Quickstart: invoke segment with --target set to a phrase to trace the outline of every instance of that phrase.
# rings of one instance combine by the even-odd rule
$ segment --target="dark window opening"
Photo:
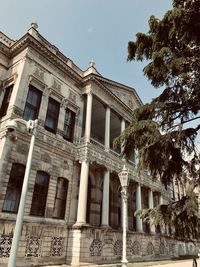
[[[75,122],[75,118],[76,114],[72,111],[70,109],[66,109],[64,124],[64,129],[63,138],[71,142],[73,142],[74,130]]]
[[[5,91],[4,96],[1,107],[0,112],[0,118],[6,115],[10,100],[13,88],[13,85],[10,86],[5,89]]]
[[[66,203],[67,198],[68,184],[68,180],[64,178],[59,177],[57,181],[56,195],[55,199],[53,215],[53,218],[64,219],[65,215]]]
[[[25,170],[25,166],[20,164],[13,164],[11,171],[9,180],[5,197],[3,207],[3,211],[17,213],[20,200],[22,187],[24,176]]]
[[[91,206],[91,179],[92,178],[88,177],[88,190],[87,199],[87,203],[86,218],[86,222],[89,223],[90,223]]]
[[[31,210],[30,214],[36,216],[44,216],[45,212],[47,195],[48,192],[49,176],[47,173],[40,171],[38,171],[36,177],[33,195],[32,200]]]
[[[26,103],[24,111],[23,118],[28,121],[29,120],[36,120],[34,119],[38,118],[39,110],[41,102],[42,92],[35,88],[34,86],[30,85],[29,88],[28,94],[27,96]]]
[[[48,105],[46,118],[45,123],[45,129],[53,133],[56,133],[57,128],[58,120],[60,105],[57,101],[51,98],[49,98],[49,102]]]

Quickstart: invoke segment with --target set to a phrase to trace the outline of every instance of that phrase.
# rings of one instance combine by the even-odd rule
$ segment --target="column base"
[[[85,222],[75,222],[77,223],[73,224],[72,228],[76,228],[87,227],[91,227],[91,225]]]
[[[121,262],[122,263],[122,267],[127,267],[128,261],[126,259],[122,259]]]
[[[104,229],[111,229],[111,226],[107,225],[101,225],[100,227]]]

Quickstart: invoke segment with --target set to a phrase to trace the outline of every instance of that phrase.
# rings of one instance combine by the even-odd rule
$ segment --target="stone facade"
[[[122,216],[120,190],[120,185],[118,175],[124,163],[120,157],[120,148],[114,149],[112,144],[114,139],[126,128],[131,119],[131,111],[143,104],[134,89],[103,77],[96,69],[92,61],[86,71],[81,70],[68,58],[63,55],[58,49],[38,33],[36,24],[32,24],[28,32],[17,41],[12,40],[4,34],[0,32],[0,189],[0,266],[6,266],[9,258],[21,190],[31,136],[28,132],[21,118],[26,121],[37,118],[39,123],[36,138],[27,194],[23,225],[17,260],[17,266],[35,266],[53,264],[69,264],[76,266],[120,261],[122,248],[122,228],[121,220]],[[164,231],[150,227],[134,216],[134,212],[139,208],[150,207],[170,200],[169,192],[165,190],[158,179],[153,178],[146,172],[139,175],[136,170],[137,158],[135,154],[125,163],[131,174],[131,182],[129,187],[128,216],[127,228],[128,232],[127,243],[127,256],[129,261],[157,258],[168,258],[183,253],[186,249],[185,245],[173,239]],[[6,126],[9,119],[14,119],[18,125],[17,130],[13,132],[7,131]],[[191,244],[186,248],[195,251],[195,247]]]

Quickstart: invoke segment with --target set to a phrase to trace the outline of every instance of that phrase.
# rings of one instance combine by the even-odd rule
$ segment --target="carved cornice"
[[[28,47],[32,47],[33,49],[37,50],[37,52],[47,59],[49,62],[53,64],[59,69],[66,73],[74,80],[80,85],[82,84],[82,77],[75,71],[67,65],[68,59],[69,58],[64,58],[63,54],[61,58],[60,53],[53,53],[51,48],[51,50],[41,42],[37,40],[32,36],[28,33],[27,34],[13,44],[9,50],[5,45],[6,54],[11,58],[18,54],[23,50]],[[1,48],[0,46],[0,50],[2,50]]]
[[[96,77],[94,78],[99,81],[102,85],[107,88],[105,85],[106,84],[111,85],[119,89],[123,89],[133,94],[139,106],[143,105],[143,104],[135,89],[131,87],[127,86],[123,84],[121,84],[115,81],[113,81],[102,76],[94,74],[91,74],[89,75],[84,78],[85,82],[89,79],[90,79],[90,76]],[[109,88],[108,90],[110,91]],[[102,83],[103,81],[103,85]]]
[[[97,77],[91,76],[90,76],[86,82],[83,84],[86,86],[91,82],[93,82],[99,87],[104,90],[101,91],[97,90],[95,90],[95,88],[90,89],[93,94],[97,96],[99,98],[104,101],[104,103],[109,105],[111,103],[113,104],[109,106],[112,108],[122,117],[128,120],[132,120],[131,119],[132,110],[126,105],[113,93],[104,85],[95,78]],[[105,94],[106,96],[106,100],[102,99],[101,98],[101,94]],[[84,93],[83,91],[83,94],[86,93],[88,89],[86,89]],[[108,99],[108,97],[110,97],[110,102]],[[107,102],[109,101],[109,103]]]

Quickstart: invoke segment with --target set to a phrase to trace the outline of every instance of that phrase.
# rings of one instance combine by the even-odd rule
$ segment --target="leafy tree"
[[[200,155],[195,141],[200,130],[200,62],[199,58],[200,52],[200,0],[174,0],[172,3],[172,9],[167,12],[161,20],[151,15],[149,21],[149,31],[146,33],[136,33],[136,40],[128,42],[128,60],[147,61],[147,65],[144,69],[144,75],[148,77],[154,87],[164,87],[163,92],[149,103],[144,105],[133,111],[132,122],[120,137],[115,141],[115,145],[123,144],[124,148],[123,153],[128,157],[133,150],[137,150],[139,162],[138,166],[139,170],[144,169],[149,169],[153,177],[160,176],[161,180],[166,187],[175,180],[179,181],[185,179],[190,182],[190,188],[184,197],[167,205],[161,205],[152,210],[143,210],[140,214],[145,220],[154,219],[154,223],[171,223],[175,228],[175,233],[177,237],[186,238],[196,238],[198,234],[199,221],[198,214],[198,207],[197,198],[193,195],[194,188],[200,185],[200,172],[199,167],[200,159]]]

